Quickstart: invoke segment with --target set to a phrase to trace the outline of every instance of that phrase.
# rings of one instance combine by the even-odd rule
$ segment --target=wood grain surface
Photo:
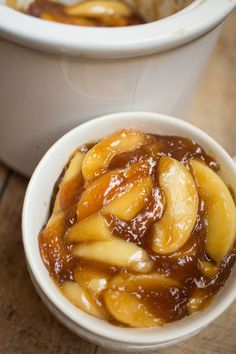
[[[91,344],[72,334],[53,317],[44,305],[37,294],[30,280],[25,261],[21,238],[21,212],[24,195],[28,181],[0,164],[0,285],[0,354],[109,354],[118,353]],[[222,34],[208,66],[204,76],[200,83],[188,116],[188,120],[204,129],[222,144],[229,153],[236,155],[236,13],[233,13],[226,21]],[[236,354],[236,301],[224,315],[195,337],[174,347],[157,351],[160,354]]]

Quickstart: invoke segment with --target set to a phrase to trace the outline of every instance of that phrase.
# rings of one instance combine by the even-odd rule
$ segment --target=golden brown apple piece
[[[198,290],[196,290],[191,296],[190,298],[187,306],[188,312],[189,315],[195,312],[203,310],[205,307],[209,305],[212,299],[207,296],[207,294],[205,294],[202,292]]]
[[[127,167],[127,168],[123,170],[123,174],[127,181],[132,181],[143,178],[148,177],[149,177],[152,175],[152,171],[155,169],[155,165],[156,163],[153,158],[152,158],[148,157],[150,158],[145,158],[140,161],[134,163]]]
[[[77,206],[77,215],[79,221],[86,217],[97,212],[103,207],[106,200],[112,198],[112,197],[125,179],[124,175],[120,169],[109,171],[108,172],[94,180],[85,190],[82,194]]]
[[[226,256],[232,247],[236,236],[236,209],[234,201],[228,189],[222,179],[212,170],[202,162],[195,159],[191,160],[191,164],[193,172],[199,191],[206,204],[206,215],[208,224],[206,242],[206,250],[208,254],[214,261],[219,262]]]
[[[104,270],[98,269],[91,265],[79,265],[76,269],[74,274],[74,278],[77,283],[83,288],[87,289],[91,294],[93,297],[97,298],[100,293],[107,288],[108,283],[111,277],[109,273]]]
[[[59,185],[59,190],[57,194],[53,210],[53,214],[61,210],[66,209],[72,206],[74,197],[76,193],[81,187],[82,173],[81,175],[82,167],[82,163],[84,155],[81,151],[77,151],[71,159],[63,177]]]
[[[90,294],[90,296],[94,301],[99,312],[101,317],[108,320],[110,316],[102,301],[102,293],[107,287],[107,285],[112,275],[107,271],[100,269],[98,269],[94,266],[87,264],[79,264],[75,270],[74,274],[74,278],[77,284],[79,284],[85,292]]]
[[[51,275],[60,283],[66,278],[68,279],[71,275],[71,270],[75,266],[76,258],[71,256],[70,252],[67,248],[63,240],[66,224],[64,212],[59,212],[53,214],[50,218],[46,226],[42,231],[39,236],[39,243],[41,256]]]
[[[211,262],[207,261],[199,261],[199,268],[202,274],[209,278],[214,277],[218,271],[219,269],[219,267]]]
[[[134,163],[130,166],[124,169],[118,169],[109,171],[99,177],[90,183],[82,194],[77,206],[77,215],[78,221],[98,211],[110,203],[114,199],[122,195],[125,191],[129,191],[131,183],[146,177],[150,176],[152,169],[152,162],[145,158],[145,160]]]
[[[67,231],[66,236],[67,241],[72,243],[90,241],[99,241],[108,240],[112,238],[112,234],[107,225],[105,219],[100,213],[96,213],[96,214],[91,215],[75,224]]]
[[[179,287],[180,285],[177,280],[167,277],[159,273],[155,273],[143,274],[119,274],[114,277],[108,284],[108,288],[119,291],[125,291],[130,292],[137,291],[140,289],[153,289],[160,288],[164,289],[174,287]]]
[[[190,173],[181,162],[166,156],[162,156],[158,166],[159,182],[165,198],[165,209],[164,214],[160,220],[154,223],[151,232],[152,249],[157,253],[162,254],[169,254],[174,252],[184,245],[189,238],[194,227],[196,221],[198,209],[198,195],[195,183]]]
[[[163,324],[163,320],[154,316],[149,310],[146,305],[139,300],[134,294],[130,294],[126,292],[118,291],[109,289],[104,291],[104,296],[103,294],[104,301],[109,311],[114,318],[122,323],[123,323],[132,327],[152,327],[157,326]]]
[[[130,8],[124,3],[120,1],[98,0],[92,0],[85,2],[80,2],[72,5],[66,6],[64,12],[69,15],[80,17],[100,19],[103,16],[114,16],[127,17],[131,16],[132,12]]]
[[[62,290],[67,299],[82,310],[94,316],[99,318],[103,318],[99,310],[93,300],[88,293],[86,293],[82,287],[78,284],[76,282],[70,281],[65,281],[63,284]]]
[[[121,220],[128,221],[135,217],[145,206],[148,202],[150,196],[152,192],[152,179],[149,177],[147,177],[142,179],[135,181],[127,190],[123,195],[119,196],[112,201],[104,208],[104,212],[112,214],[116,216]]]
[[[126,267],[131,270],[143,273],[149,272],[153,266],[153,262],[150,258],[146,251],[139,247],[133,243],[114,237],[110,240],[106,241],[98,241],[86,243],[82,243],[77,245],[73,248],[73,255],[83,258],[102,262],[113,266],[122,267]]]
[[[121,130],[108,137],[103,139],[87,152],[84,158],[82,166],[82,172],[84,177],[87,182],[90,182],[97,177],[102,174],[106,171],[112,158],[117,154],[125,152],[132,151],[147,143],[151,140],[151,137],[141,132],[129,130]]]

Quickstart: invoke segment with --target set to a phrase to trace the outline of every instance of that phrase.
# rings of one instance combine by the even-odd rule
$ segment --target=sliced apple
[[[123,173],[125,177],[128,181],[133,181],[141,178],[148,177],[152,174],[153,170],[155,169],[156,163],[153,159],[149,157],[142,160],[134,163],[124,170]]]
[[[187,307],[189,315],[195,312],[203,310],[206,306],[208,306],[212,298],[211,297],[207,297],[203,292],[199,291],[195,291],[190,298]]]
[[[195,183],[190,173],[183,164],[176,160],[166,156],[162,156],[159,162],[158,169],[160,187],[163,191],[165,199],[165,209],[163,217],[158,221],[153,224],[151,231],[151,236],[152,248],[156,253],[163,254],[169,254],[174,252],[184,245],[189,238],[194,227],[196,221],[198,210],[198,195]]]
[[[124,192],[129,190],[129,184],[133,182],[142,178],[149,177],[154,167],[153,165],[154,163],[148,159],[146,159],[132,164],[132,165],[125,169],[118,169],[106,172],[104,175],[102,175],[90,183],[82,194],[77,207],[77,215],[78,221],[98,211],[114,199],[120,195],[124,194]]]
[[[116,216],[121,220],[128,221],[135,217],[145,206],[147,203],[152,191],[152,180],[149,176],[140,180],[134,182],[131,186],[123,195],[116,198],[112,201],[104,208],[104,212],[110,213]]]
[[[100,213],[96,213],[96,214],[91,215],[84,219],[78,222],[74,225],[67,231],[66,236],[67,241],[71,242],[72,243],[88,241],[95,241],[108,240],[112,238],[112,234],[108,227],[104,218]]]
[[[195,159],[191,161],[191,165],[196,182],[199,189],[199,192],[206,204],[206,213],[208,224],[206,243],[206,250],[208,254],[214,261],[219,262],[226,256],[232,247],[236,237],[236,209],[234,201],[228,189],[222,179],[218,175],[202,162]]]
[[[82,172],[84,177],[86,181],[90,181],[94,179],[106,171],[112,158],[117,154],[130,151],[137,149],[141,146],[149,141],[150,137],[141,132],[129,130],[122,130],[102,140],[91,149],[87,152],[84,158],[82,166]]]
[[[60,212],[56,212],[51,215],[48,221],[45,229],[43,230],[52,229],[50,228],[55,228],[57,229],[60,234],[61,234],[63,230],[64,222],[65,215],[63,211],[58,211]],[[59,227],[62,230],[59,232]]]
[[[78,3],[71,5],[65,7],[64,12],[69,15],[77,16],[78,17],[93,18],[98,19],[102,16],[114,16],[127,17],[131,16],[132,12],[130,8],[124,3],[120,1],[95,0],[89,0],[91,1]]]
[[[103,175],[99,177],[90,184],[88,185],[86,189],[82,194],[77,206],[77,213],[78,221],[98,211],[103,207],[106,200],[111,198],[115,193],[124,180],[124,176],[121,170],[112,170],[114,171],[109,171]]]
[[[199,296],[194,296],[196,297],[191,297],[189,300],[187,307],[188,309],[188,313],[191,314],[198,311],[202,309],[203,304],[204,300],[205,299]]]
[[[65,183],[75,176],[76,175],[81,172],[83,159],[84,157],[84,153],[83,153],[79,150],[75,152],[75,153],[71,159],[68,167],[66,170],[62,181]]]
[[[96,268],[90,265],[79,265],[76,269],[74,274],[74,278],[77,283],[83,288],[85,288],[95,297],[97,297],[102,291],[106,289],[111,276],[110,277],[109,273]]]
[[[112,239],[107,241],[98,241],[86,243],[82,243],[77,245],[73,248],[73,255],[83,258],[89,259],[106,263],[113,266],[122,267],[126,267],[130,269],[141,273],[145,273],[150,271],[153,266],[153,262],[150,258],[146,251],[139,247],[133,243],[117,238]]]
[[[62,290],[67,299],[82,310],[96,317],[102,318],[100,317],[102,317],[100,312],[97,307],[93,302],[93,301],[90,297],[79,284],[76,283],[71,281],[65,281],[63,284]]]
[[[211,262],[207,261],[199,261],[199,268],[202,274],[209,278],[214,277],[218,271],[219,269],[219,267]]]
[[[178,287],[181,285],[176,280],[167,277],[159,273],[150,273],[148,274],[118,274],[109,282],[108,287],[114,290],[131,292],[140,290],[145,289],[145,290],[150,289],[156,289],[160,288],[164,289],[174,287]]]
[[[67,250],[64,245],[63,240],[64,231],[65,227],[64,214],[63,212],[59,212],[53,214],[50,218],[46,226],[42,231],[39,236],[39,240],[40,252],[44,263],[56,279],[60,282],[60,278],[61,268],[59,267],[54,267],[57,262],[64,265],[68,264],[70,256],[69,252]]]
[[[102,298],[102,292],[106,289],[111,276],[109,272],[88,264],[79,264],[76,268],[74,274],[74,279],[79,286],[81,286],[87,294],[89,294],[95,303],[98,310],[100,314],[103,318],[108,320],[110,316],[106,308],[103,303]]]
[[[108,310],[114,318],[120,322],[133,327],[154,327],[162,324],[165,322],[161,319],[156,317],[148,310],[147,306],[138,299],[135,295],[124,292],[109,289],[104,291],[103,298]]]
[[[78,182],[81,183],[81,179],[79,178],[81,175],[82,167],[82,163],[84,156],[84,155],[80,150],[76,151],[76,152],[71,159],[67,168],[61,182],[60,183],[59,188],[54,205],[53,211],[54,213],[59,211],[63,208],[63,204],[67,204],[62,201],[63,197],[66,193],[67,195],[67,200],[68,198],[68,194],[74,193],[73,192],[72,188],[76,187],[77,182],[75,179],[78,177]],[[74,183],[73,184],[73,180],[75,180]],[[71,183],[69,182],[72,181]],[[67,187],[68,184],[68,189]]]

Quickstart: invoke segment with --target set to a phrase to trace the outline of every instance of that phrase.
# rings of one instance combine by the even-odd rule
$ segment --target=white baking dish
[[[121,28],[97,28],[79,27],[49,22],[25,15],[6,6],[0,6],[0,159],[20,172],[30,175],[41,156],[56,139],[71,128],[98,115],[117,111],[150,110],[183,117],[194,88],[218,37],[221,23],[236,5],[236,0],[196,0],[175,15],[148,24]],[[157,0],[146,0],[142,2],[156,7]]]
[[[37,291],[48,308],[62,323],[78,335],[95,343],[124,352],[130,350],[142,353],[173,345],[190,337],[202,330],[226,310],[236,298],[236,267],[233,268],[232,273],[223,288],[215,297],[210,305],[205,309],[183,319],[158,328],[139,329],[119,327],[85,313],[68,301],[62,294],[50,276],[41,258],[38,242],[38,235],[47,221],[53,188],[71,154],[80,145],[92,141],[96,141],[111,134],[116,130],[132,128],[155,134],[183,136],[192,139],[199,144],[219,162],[223,179],[231,188],[232,192],[236,195],[236,167],[231,157],[208,135],[196,127],[178,119],[155,113],[141,112],[121,112],[93,120],[77,127],[65,135],[48,151],[39,164],[34,173],[28,186],[24,202],[22,220],[23,241],[28,268]]]

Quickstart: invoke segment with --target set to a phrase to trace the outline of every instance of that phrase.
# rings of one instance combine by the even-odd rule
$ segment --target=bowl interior
[[[100,336],[117,341],[140,344],[164,343],[183,337],[187,337],[204,327],[217,317],[229,306],[236,296],[236,268],[232,273],[224,288],[215,298],[211,305],[205,310],[160,328],[148,329],[134,329],[120,328],[86,314],[74,306],[63,296],[50,277],[41,259],[38,244],[38,235],[47,220],[50,201],[54,184],[71,154],[81,144],[95,141],[121,128],[128,128],[139,129],[149,133],[171,135],[177,135],[190,138],[201,144],[206,151],[217,159],[221,166],[221,173],[225,181],[232,189],[236,196],[236,168],[231,158],[216,142],[203,132],[187,123],[167,116],[151,113],[133,113],[121,113],[109,115],[89,122],[77,127],[63,137],[56,143],[52,147],[42,159],[35,171],[28,186],[23,209],[23,239],[26,256],[30,269],[38,285],[51,302],[65,315],[78,325]]]

